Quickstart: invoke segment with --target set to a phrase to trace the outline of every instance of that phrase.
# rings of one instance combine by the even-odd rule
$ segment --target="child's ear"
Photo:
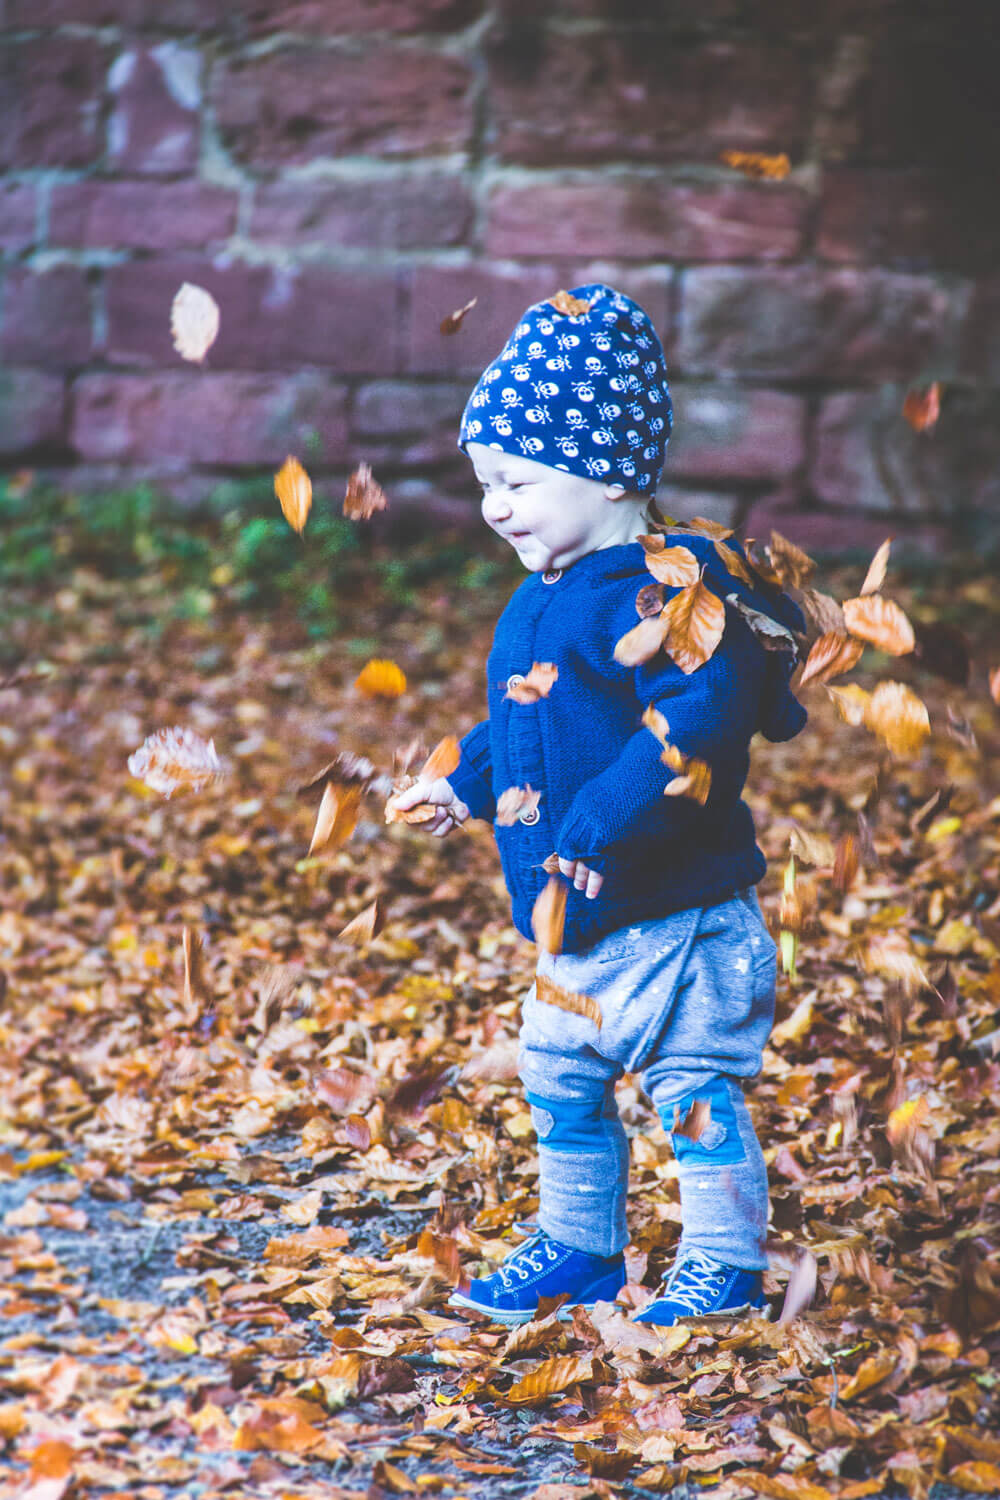
[[[613,483],[606,486],[604,492],[607,499],[612,500],[616,500],[622,497],[626,492],[625,487],[617,483]]]

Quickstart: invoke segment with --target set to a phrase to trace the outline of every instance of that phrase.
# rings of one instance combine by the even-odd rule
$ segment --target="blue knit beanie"
[[[672,407],[662,346],[648,315],[634,300],[605,284],[593,282],[528,307],[501,352],[482,374],[463,411],[458,445],[476,441],[503,452],[525,456],[546,465],[647,496],[655,496],[672,427]]]

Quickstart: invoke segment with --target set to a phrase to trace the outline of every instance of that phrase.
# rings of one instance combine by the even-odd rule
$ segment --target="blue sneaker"
[[[770,1310],[763,1297],[761,1272],[722,1264],[701,1252],[692,1249],[680,1255],[656,1299],[632,1318],[635,1322],[667,1326],[693,1319],[734,1319],[744,1315],[757,1314],[769,1318]]]
[[[623,1254],[606,1258],[579,1251],[553,1240],[539,1228],[533,1236],[507,1256],[497,1271],[487,1278],[470,1281],[466,1293],[456,1289],[449,1299],[449,1306],[487,1313],[496,1322],[512,1327],[529,1321],[536,1312],[540,1298],[567,1295],[560,1316],[576,1305],[590,1309],[597,1301],[613,1301],[626,1280]]]

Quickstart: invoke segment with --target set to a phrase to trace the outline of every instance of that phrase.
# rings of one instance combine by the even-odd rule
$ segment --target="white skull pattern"
[[[505,415],[501,414],[494,418],[492,423],[494,430],[502,436],[510,436],[512,432],[512,426],[509,420]]]
[[[607,446],[611,444],[613,440],[611,432],[607,429],[603,428],[595,428],[591,434],[591,441],[600,446]]]
[[[556,437],[556,443],[562,453],[569,458],[579,456],[579,448],[572,438],[566,436]]]
[[[544,399],[553,397],[557,395],[559,390],[557,383],[549,381],[541,381],[533,384],[533,390],[536,396],[540,399]]]
[[[519,381],[523,381],[530,378],[530,367],[523,364],[519,364],[513,367],[512,373],[515,379]]]
[[[586,402],[594,401],[595,393],[592,385],[588,382],[581,382],[572,382],[572,390],[579,400]]]
[[[548,407],[544,405],[539,405],[525,410],[525,416],[528,421],[534,424],[542,424],[550,422],[552,418]]]
[[[541,439],[534,437],[518,437],[518,444],[524,454],[531,454],[539,452],[545,447]]]
[[[599,413],[602,419],[606,421],[613,421],[621,415],[622,409],[617,403],[601,403],[598,408]]]
[[[543,356],[545,346],[539,341],[535,340],[528,344],[526,351],[527,357],[531,359],[538,359]]]
[[[568,408],[565,414],[566,420],[570,428],[577,431],[585,425],[585,419],[582,412],[576,408]]]
[[[522,404],[521,394],[511,387],[506,387],[501,390],[501,400],[504,407],[510,409],[518,407]]]

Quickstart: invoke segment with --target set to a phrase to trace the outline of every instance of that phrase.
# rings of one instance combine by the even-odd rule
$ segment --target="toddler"
[[[483,487],[484,520],[515,548],[528,573],[498,620],[487,668],[489,717],[464,736],[458,768],[447,779],[419,780],[397,799],[400,807],[435,803],[428,831],[441,837],[470,817],[495,820],[498,798],[508,788],[530,786],[542,795],[512,826],[493,824],[516,927],[530,940],[533,904],[549,878],[543,863],[554,852],[568,889],[562,950],[539,953],[536,978],[522,1010],[520,1069],[539,1142],[539,1229],[492,1274],[453,1294],[452,1305],[476,1309],[509,1326],[530,1319],[541,1297],[565,1296],[567,1307],[614,1299],[623,1284],[629,1149],[615,1103],[615,1082],[624,1072],[637,1073],[673,1142],[681,1194],[682,1234],[668,1280],[636,1320],[668,1326],[684,1316],[732,1316],[761,1308],[768,1204],[765,1163],[743,1097],[742,1080],[758,1075],[774,1012],[775,946],[763,922],[754,888],[766,868],[742,794],[753,733],[784,740],[799,732],[806,715],[789,690],[790,656],[764,650],[739,609],[726,604],[723,637],[707,662],[686,674],[663,650],[637,668],[616,661],[615,643],[638,623],[637,594],[653,581],[639,539],[655,525],[654,499],[673,422],[661,343],[646,313],[628,297],[599,282],[532,306],[479,380],[465,408],[459,438]],[[694,554],[707,587],[724,601],[729,594],[796,631],[804,626],[797,607],[777,589],[733,577],[711,538],[686,532],[664,538]],[[651,706],[666,718],[670,744],[712,768],[708,800],[664,794],[673,776],[643,715]],[[547,693],[531,702],[510,695],[538,661],[559,671]],[[562,991],[595,1001],[601,1022],[557,1005]]]

